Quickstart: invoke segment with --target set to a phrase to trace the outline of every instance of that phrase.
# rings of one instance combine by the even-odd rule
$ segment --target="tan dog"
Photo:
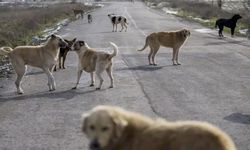
[[[21,87],[21,81],[26,71],[27,65],[40,68],[47,74],[48,78],[48,83],[49,89],[50,91],[55,90],[55,83],[54,78],[52,74],[54,65],[56,64],[58,57],[59,49],[60,47],[64,47],[68,44],[59,36],[53,34],[47,41],[44,45],[34,46],[19,46],[13,49],[9,47],[6,47],[0,48],[0,55],[8,55],[11,61],[13,67],[17,75],[17,78],[15,82],[18,94],[23,94],[23,91]]]
[[[91,74],[91,82],[90,86],[94,86],[94,72],[95,72],[100,81],[99,86],[95,89],[99,90],[101,88],[103,81],[101,74],[106,70],[107,73],[110,78],[111,82],[110,88],[113,88],[113,81],[114,83],[112,72],[112,58],[117,55],[118,51],[118,48],[114,43],[110,42],[114,49],[114,52],[111,54],[108,53],[103,51],[97,51],[89,47],[86,42],[82,41],[78,41],[73,45],[74,49],[73,50],[77,52],[79,60],[78,67],[78,72],[76,85],[71,89],[76,89],[79,83],[80,78],[83,70]]]
[[[179,61],[178,63],[178,58],[179,50],[186,40],[190,35],[190,31],[186,29],[182,29],[182,30],[167,32],[160,32],[152,33],[146,37],[146,42],[144,47],[137,51],[143,51],[148,45],[150,48],[150,52],[148,56],[149,65],[157,65],[155,62],[154,58],[160,47],[161,46],[173,48],[173,55],[172,59],[173,65],[180,65]],[[152,63],[151,61],[152,58]]]
[[[90,145],[89,146],[91,150],[236,150],[235,145],[228,135],[216,127],[208,123],[196,121],[190,121],[168,122],[162,119],[153,120],[153,119],[143,116],[139,114],[127,111],[118,107],[106,106],[97,106],[87,113],[83,114],[82,130],[90,141]]]

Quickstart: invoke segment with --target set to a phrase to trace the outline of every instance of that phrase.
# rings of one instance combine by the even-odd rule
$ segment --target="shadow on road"
[[[68,90],[62,91],[48,92],[50,91],[44,92],[43,92],[27,95],[17,95],[4,97],[0,97],[0,102],[3,102],[15,100],[24,100],[36,98],[43,98],[56,99],[61,98],[65,100],[67,100],[71,99],[77,95],[80,95],[94,92],[97,90],[93,89],[85,91],[82,91],[69,89]],[[10,93],[13,94],[15,93]]]
[[[165,67],[170,67],[174,65],[159,66],[145,65],[141,65],[143,66],[140,66],[128,67],[115,69],[118,71],[127,70],[137,71],[135,70],[146,71],[155,71],[161,69],[163,69]]]
[[[232,122],[244,124],[250,124],[250,115],[239,113],[234,113],[228,116],[224,117],[224,119]]]

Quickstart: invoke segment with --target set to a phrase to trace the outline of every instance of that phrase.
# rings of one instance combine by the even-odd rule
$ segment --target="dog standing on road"
[[[171,122],[160,119],[152,119],[137,113],[131,112],[118,107],[110,106],[98,106],[87,112],[82,115],[82,130],[86,135],[89,140],[89,149],[92,150],[236,150],[234,143],[226,133],[213,125],[205,122],[197,121],[181,121]]]
[[[224,37],[222,33],[222,32],[224,28],[224,26],[230,28],[231,30],[231,37],[235,36],[234,35],[235,30],[237,21],[242,18],[239,14],[235,14],[231,19],[226,19],[222,18],[217,20],[215,24],[215,28],[217,28],[218,25],[219,29],[219,32],[218,30],[219,37]]]
[[[186,29],[182,29],[182,30],[166,32],[156,32],[152,33],[146,37],[146,41],[144,47],[137,51],[143,51],[145,48],[149,46],[150,48],[150,52],[148,56],[148,59],[149,65],[157,65],[155,62],[154,58],[160,47],[161,46],[173,48],[173,55],[172,59],[173,65],[182,65],[178,62],[178,58],[179,50],[185,42],[190,35],[190,31]],[[152,58],[152,62],[151,60]]]
[[[121,24],[122,29],[119,31],[122,32],[125,26],[126,29],[125,30],[126,33],[127,29],[127,25],[128,25],[126,17],[122,16],[120,16],[113,14],[108,14],[108,16],[110,19],[113,26],[113,28],[112,32],[115,32],[113,31],[117,32],[117,25],[120,24]],[[116,27],[116,31],[115,29]]]
[[[18,94],[23,94],[23,90],[21,87],[21,81],[23,77],[25,74],[27,68],[26,64],[31,66],[40,68],[47,74],[48,78],[48,82],[49,90],[51,91],[55,90],[55,83],[54,78],[52,72],[53,72],[53,68],[56,64],[58,57],[60,47],[66,47],[67,43],[60,36],[52,34],[49,39],[48,39],[44,45],[34,46],[19,46],[13,49],[9,47],[4,47],[0,48],[0,55],[8,55],[11,61],[13,67],[17,75],[17,78],[15,82]]]
[[[65,42],[67,42],[67,46],[65,47],[60,48],[59,57],[59,68],[61,69],[65,69],[65,62],[67,54],[71,49],[72,46],[76,40],[76,38],[72,39],[74,40],[70,40],[64,39]],[[55,65],[54,71],[56,71],[56,67]]]
[[[93,19],[92,21],[92,15],[90,14],[87,15],[88,19],[88,23],[92,23]]]
[[[80,78],[83,70],[91,74],[91,82],[90,86],[94,86],[94,72],[95,72],[100,81],[99,86],[95,89],[100,90],[103,82],[103,79],[101,75],[106,69],[106,71],[111,81],[110,88],[113,88],[114,84],[114,81],[112,71],[112,64],[113,66],[112,58],[117,55],[118,51],[118,48],[114,43],[110,42],[110,43],[114,50],[115,51],[111,54],[108,53],[103,51],[97,51],[89,47],[86,42],[82,41],[77,41],[73,46],[74,49],[73,49],[78,55],[79,61],[78,66],[77,81],[75,87],[71,88],[74,89],[76,89],[79,83]]]

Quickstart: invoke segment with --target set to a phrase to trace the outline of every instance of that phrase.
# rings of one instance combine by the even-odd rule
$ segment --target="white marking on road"
[[[126,6],[125,8],[125,12],[127,16],[128,16],[130,20],[137,30],[145,36],[146,36],[145,32],[139,28],[134,20],[130,14],[128,13],[127,8]]]

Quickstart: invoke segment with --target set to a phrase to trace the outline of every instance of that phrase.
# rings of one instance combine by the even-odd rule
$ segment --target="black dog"
[[[74,39],[70,41],[66,39],[64,39],[66,43],[67,42],[68,45],[64,48],[60,48],[59,55],[59,68],[65,69],[65,64],[64,66],[66,58],[68,51],[70,51],[73,44],[75,43],[76,39],[75,37]],[[56,65],[54,68],[54,71],[56,71]]]
[[[88,19],[88,23],[91,23],[92,21],[92,15],[90,14],[87,15]]]
[[[219,33],[218,31],[219,37],[223,37],[222,31],[223,31],[224,26],[230,28],[231,28],[231,35],[233,38],[234,34],[234,33],[237,21],[242,18],[239,14],[235,14],[231,19],[224,19],[222,18],[217,20],[215,24],[215,28],[217,28],[218,25],[219,29]]]

